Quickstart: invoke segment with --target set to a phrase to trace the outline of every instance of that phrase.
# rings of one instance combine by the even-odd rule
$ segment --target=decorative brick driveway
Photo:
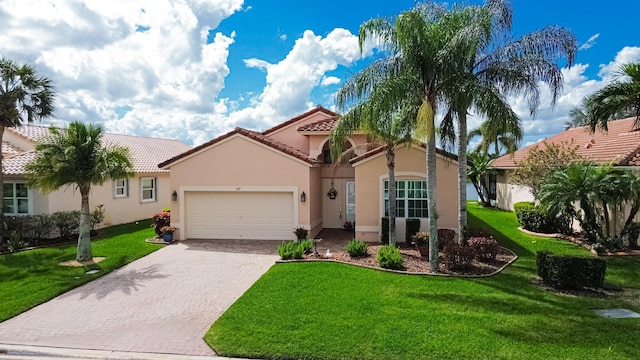
[[[202,338],[212,323],[265,272],[269,269],[277,258],[277,242],[201,241],[188,241],[166,247],[90,283],[66,293],[48,302],[0,324],[0,343],[103,350],[199,355],[215,355]]]

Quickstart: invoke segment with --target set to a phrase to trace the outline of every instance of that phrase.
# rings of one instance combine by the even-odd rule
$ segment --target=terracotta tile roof
[[[357,156],[348,161],[352,164],[354,164],[361,161],[386,151],[387,146],[380,146],[369,151],[363,154]],[[453,154],[441,149],[436,148],[436,153],[442,156],[449,158],[454,161],[457,161],[458,159],[457,155]],[[426,149],[426,143],[420,143],[420,147]]]
[[[318,112],[322,112],[331,116],[336,117],[340,115],[319,105],[317,105],[316,108],[310,110],[285,122],[282,123],[262,132],[262,135],[267,135],[280,129],[288,126],[315,113]]]
[[[18,154],[23,152],[23,150],[17,147],[12,144],[5,141],[3,141],[2,144],[2,149],[1,149],[3,156],[8,156]]]
[[[191,149],[191,147],[177,140],[146,137],[108,133],[104,133],[103,140],[103,145],[107,146],[114,145],[125,146],[129,148],[135,173],[149,173],[166,172],[169,170],[162,170],[157,167],[158,163],[162,162],[183,152]],[[14,128],[7,128],[6,130],[35,142],[43,140],[50,136],[49,128],[45,126],[27,125]]]
[[[27,163],[35,158],[35,151],[28,151],[22,153],[10,156],[4,158],[2,163],[4,175],[24,175],[24,167]]]
[[[612,163],[618,166],[640,166],[640,131],[633,128],[635,118],[628,118],[608,122],[608,133],[598,130],[594,133],[590,133],[588,127],[572,128],[549,138],[544,141],[558,144],[564,142],[571,143],[572,140],[577,147],[577,153],[581,156],[600,164],[607,164]],[[494,160],[491,165],[498,168],[514,168],[528,155],[530,150],[542,145],[544,142],[540,142],[518,150],[512,154],[508,154]]]
[[[297,131],[302,132],[330,132],[335,126],[338,121],[337,117],[332,119],[322,120],[309,124],[297,128]]]
[[[321,163],[316,159],[312,158],[307,154],[299,150],[274,140],[260,133],[237,127],[232,131],[178,155],[159,164],[158,167],[163,168],[179,160],[189,156],[201,150],[218,143],[234,135],[239,134],[245,137],[252,139],[279,151],[286,154],[294,157],[312,165]]]

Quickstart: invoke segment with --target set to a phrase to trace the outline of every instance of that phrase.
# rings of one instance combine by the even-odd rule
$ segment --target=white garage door
[[[294,221],[293,206],[293,194],[289,192],[185,192],[186,237],[190,239],[247,239],[270,240],[287,240],[293,238]]]

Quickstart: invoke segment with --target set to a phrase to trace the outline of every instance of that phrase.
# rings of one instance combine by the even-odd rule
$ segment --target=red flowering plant
[[[153,215],[153,223],[150,227],[154,227],[155,232],[157,236],[162,236],[163,232],[161,229],[166,226],[169,227],[170,225],[170,221],[171,215],[169,211],[164,211],[157,214]]]

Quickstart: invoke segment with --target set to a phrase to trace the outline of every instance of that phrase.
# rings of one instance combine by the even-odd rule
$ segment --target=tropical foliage
[[[129,155],[128,148],[116,146],[103,147],[102,138],[102,128],[89,124],[78,122],[73,122],[65,129],[50,128],[50,137],[42,142],[37,144],[35,149],[36,158],[25,166],[29,187],[36,187],[46,193],[65,187],[75,187],[81,194],[81,204],[78,245],[76,260],[81,261],[88,261],[92,259],[90,236],[90,221],[89,196],[92,185],[101,185],[110,180],[128,178],[133,176],[132,165]]]
[[[472,183],[478,195],[480,203],[484,206],[491,206],[488,196],[489,192],[489,177],[496,174],[495,169],[490,164],[492,156],[482,151],[477,150],[468,153],[468,159],[469,167],[467,171],[468,180]]]
[[[31,122],[49,117],[54,113],[54,98],[53,87],[50,80],[37,74],[34,68],[26,64],[21,65],[3,57],[0,61],[0,143],[2,142],[5,128],[20,126],[24,121]],[[0,170],[0,188],[3,188],[3,172]],[[2,169],[2,156],[0,152],[0,169]],[[0,213],[0,223],[3,222],[3,213]]]

